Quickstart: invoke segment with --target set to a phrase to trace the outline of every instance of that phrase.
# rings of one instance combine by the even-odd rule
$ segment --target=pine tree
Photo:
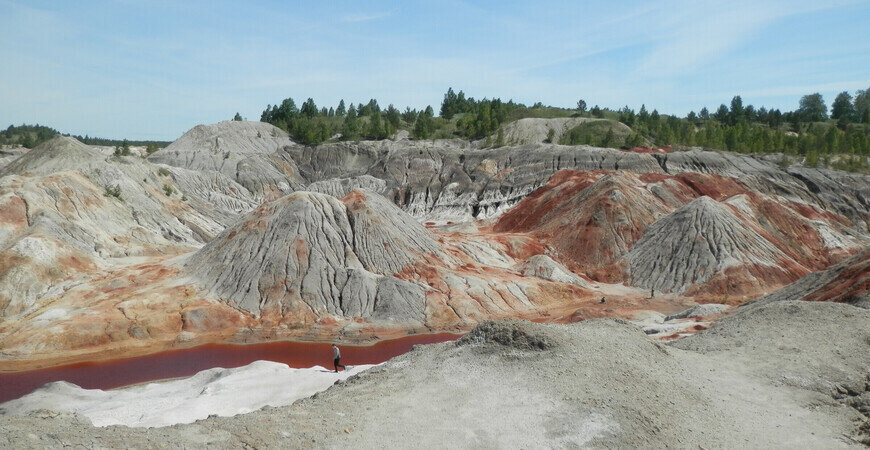
[[[613,147],[615,143],[615,139],[614,134],[612,128],[609,128],[605,135],[600,143],[600,147],[608,148]]]
[[[727,124],[729,119],[729,111],[727,105],[721,104],[714,115],[715,119],[722,124]]]
[[[431,106],[427,106],[427,108],[417,116],[412,135],[418,139],[428,139],[434,130],[434,126],[433,119],[434,111]]]
[[[409,124],[413,124],[416,120],[417,116],[417,114],[416,110],[412,110],[410,107],[406,107],[406,110],[401,114],[402,120]]]
[[[292,98],[288,98],[283,100],[281,105],[277,111],[278,115],[283,118],[288,121],[296,116],[299,112],[294,100]]]
[[[730,125],[734,125],[744,120],[745,118],[745,111],[742,103],[742,99],[739,95],[732,97],[731,103],[731,107],[728,116],[728,122]]]
[[[857,115],[855,108],[853,104],[851,95],[848,92],[844,91],[837,95],[837,96],[832,104],[831,111],[831,119],[838,119],[838,126],[845,128],[850,123],[856,121]]]
[[[618,120],[623,123],[630,127],[634,126],[635,120],[636,120],[636,116],[633,110],[626,105],[619,111],[619,115]]]
[[[309,97],[303,104],[299,112],[304,116],[310,118],[316,117],[318,114],[318,109],[313,99]]]
[[[389,104],[389,105],[386,111],[385,118],[391,125],[395,130],[400,126],[401,118],[398,109],[395,108],[393,104]]]
[[[342,140],[353,140],[358,139],[359,135],[359,125],[357,116],[356,111],[352,106],[347,112],[341,130]]]
[[[336,116],[340,117],[344,117],[347,113],[347,111],[344,99],[341,99],[336,109],[335,114]]]
[[[870,88],[857,91],[854,101],[854,107],[856,111],[857,120],[861,122],[870,124]]]
[[[441,117],[448,120],[452,119],[452,118],[457,111],[457,96],[451,86],[445,95],[441,105],[440,114]]]
[[[597,105],[595,105],[590,111],[593,116],[594,117],[599,118],[603,118],[604,116],[603,110]]]
[[[380,113],[372,113],[370,117],[368,128],[366,133],[366,137],[370,139],[377,140],[383,139],[386,137],[384,128],[382,122]]]

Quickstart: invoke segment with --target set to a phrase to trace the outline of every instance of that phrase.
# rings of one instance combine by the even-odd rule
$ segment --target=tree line
[[[31,125],[22,124],[21,126],[10,125],[4,130],[0,131],[0,145],[20,146],[32,149],[40,144],[49,140],[58,135],[62,134],[53,128],[37,124]],[[118,148],[125,148],[129,151],[129,146],[145,146],[151,154],[158,149],[166,146],[171,143],[166,141],[136,140],[132,141],[125,139],[109,139],[87,136],[63,134],[63,135],[73,137],[86,145],[111,146]]]
[[[854,97],[847,92],[840,93],[833,103],[830,114],[822,96],[816,93],[801,97],[797,110],[784,112],[777,109],[756,108],[751,105],[744,105],[740,96],[733,97],[729,106],[722,104],[712,114],[704,107],[697,113],[690,111],[685,118],[661,115],[655,110],[649,113],[643,105],[637,113],[626,106],[615,113],[617,119],[659,146],[674,145],[695,146],[749,153],[780,153],[805,156],[807,165],[814,166],[820,162],[828,162],[833,154],[870,157],[870,125],[870,90],[856,92]],[[862,158],[845,158],[859,165]]]
[[[7,129],[0,131],[0,145],[20,146],[28,148],[32,148],[44,142],[49,140],[58,134],[57,130],[44,126],[38,124],[34,125],[29,125],[23,124],[19,126],[10,125]]]
[[[477,100],[467,96],[461,90],[458,94],[449,88],[441,105],[440,113],[437,117],[431,104],[419,110],[406,107],[402,112],[391,104],[383,110],[375,98],[366,103],[346,103],[343,98],[336,107],[318,107],[312,98],[308,98],[299,108],[293,98],[286,98],[280,104],[268,105],[261,115],[260,120],[274,125],[288,132],[293,139],[304,144],[317,144],[337,136],[342,140],[383,139],[393,136],[400,129],[408,130],[412,139],[453,138],[480,139],[497,133],[503,123],[512,119],[512,112],[526,107],[511,101],[505,102],[498,98]],[[238,112],[233,120],[240,120]]]

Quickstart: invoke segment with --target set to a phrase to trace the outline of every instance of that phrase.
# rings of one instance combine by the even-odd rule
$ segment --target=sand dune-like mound
[[[39,175],[46,175],[57,172],[91,166],[106,159],[105,155],[73,138],[65,136],[56,136],[22,155],[8,164],[0,170],[0,177],[8,175],[28,173]]]
[[[7,165],[29,151],[29,149],[23,148],[14,148],[10,149],[0,149],[0,171]]]
[[[742,223],[728,207],[704,195],[650,226],[627,255],[628,265],[632,285],[655,289],[661,292],[673,292],[682,293],[692,289],[699,291],[704,289],[704,285],[714,281],[725,283],[731,293],[749,292],[773,284],[785,284],[805,274],[807,270],[783,253],[760,235]]]
[[[810,270],[829,266],[865,246],[868,238],[848,218],[803,201],[753,192],[739,180],[718,175],[686,172],[675,176],[604,171],[559,171],[544,185],[498,219],[491,230],[498,233],[524,233],[551,247],[553,257],[576,272],[583,273],[598,281],[617,282],[624,280],[636,286],[663,292],[717,297],[716,301],[734,301],[769,292],[793,281]],[[710,229],[698,229],[687,226],[684,215],[699,214],[690,220],[702,220],[696,224]],[[660,233],[659,239],[681,241],[670,246],[651,240],[649,233]],[[738,240],[745,248],[729,243],[724,244],[728,249],[716,247],[715,240]],[[640,252],[659,252],[654,261],[641,262]],[[669,215],[674,216],[653,228],[654,223]],[[642,236],[646,236],[645,246],[638,247]],[[711,244],[696,245],[710,238]],[[694,202],[693,207],[676,213]]]
[[[395,318],[418,321],[422,319],[423,289],[419,286],[388,275],[413,261],[424,260],[426,251],[436,251],[437,247],[427,231],[393,205],[376,199],[377,193],[368,197],[385,210],[376,210],[369,205],[365,193],[354,190],[347,199],[349,206],[332,196],[302,191],[264,204],[234,226],[229,228],[192,257],[187,266],[200,282],[212,290],[219,298],[255,315],[270,309],[312,320],[325,315]]]

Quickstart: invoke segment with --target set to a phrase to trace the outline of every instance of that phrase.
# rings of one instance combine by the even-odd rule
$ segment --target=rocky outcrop
[[[692,172],[714,174],[735,178],[755,192],[780,197],[797,202],[817,205],[823,210],[828,210],[848,218],[856,229],[864,233],[870,232],[870,187],[870,175],[850,174],[824,169],[793,168],[783,169],[772,162],[759,157],[723,152],[694,150],[685,152],[678,152],[655,156],[669,174]]]
[[[273,155],[283,146],[294,145],[287,133],[269,124],[260,122],[228,121],[212,125],[200,125],[192,129],[168,146],[150,156],[149,161],[196,171],[215,171],[233,179],[248,190],[250,194],[261,200],[275,198],[303,187],[305,183],[300,177],[292,160],[280,159]]]
[[[581,277],[571,272],[561,264],[546,255],[535,255],[527,260],[519,267],[520,271],[523,275],[532,276],[560,283],[571,284],[587,288],[589,287],[589,283]]]
[[[0,180],[0,189],[13,191],[20,196],[31,197],[25,202],[34,205],[28,213],[35,218],[42,209],[44,215],[55,216],[58,223],[68,221],[98,230],[97,235],[112,231],[115,227],[106,228],[106,223],[124,222],[116,228],[128,234],[127,240],[149,243],[164,241],[189,245],[198,245],[214,236],[236,217],[200,213],[184,202],[184,194],[173,181],[162,175],[157,167],[137,157],[122,157],[108,156],[71,138],[59,136],[37,147],[3,169]],[[109,211],[99,211],[102,206],[108,207]]]
[[[622,133],[626,134],[631,133],[631,128],[621,123],[604,119],[572,117],[546,119],[540,118],[524,118],[503,126],[502,134],[505,143],[509,145],[521,145],[547,143],[558,143],[561,136],[580,124],[596,122],[606,123],[619,128]],[[496,142],[497,134],[490,137],[492,142]]]
[[[105,154],[68,137],[59,136],[36,147],[2,169],[0,180],[0,272],[0,316],[23,316],[46,305],[49,299],[62,295],[72,286],[86,284],[104,271],[119,266],[119,258],[165,256],[193,250],[219,233],[226,225],[235,221],[239,213],[254,206],[253,200],[239,193],[245,190],[225,177],[173,168],[160,168],[137,157],[117,157]]]
[[[661,168],[653,157],[622,152],[617,150],[540,144],[492,149],[478,149],[463,141],[365,141],[324,144],[316,147],[291,146],[284,149],[285,157],[296,162],[304,178],[314,181],[336,178],[361,176],[367,174],[385,181],[387,188],[385,195],[411,215],[425,222],[431,221],[436,223],[459,222],[498,216],[548,180],[557,170],[568,168],[591,170],[603,168],[661,172]]]
[[[742,223],[729,208],[703,195],[650,226],[627,255],[631,285],[647,288],[654,288],[658,291],[683,293],[690,290],[701,292],[712,287],[707,284],[715,281],[728,287],[730,294],[752,292],[776,282],[783,285],[807,273],[806,269],[783,253],[756,232]]]
[[[591,147],[534,143],[487,149],[461,140],[413,141],[372,141],[328,143],[313,147],[294,144],[279,130],[270,125],[250,122],[223,122],[215,125],[196,127],[170,146],[149,157],[152,161],[195,170],[216,170],[237,181],[258,198],[270,199],[315,183],[336,178],[354,180],[312,185],[312,190],[338,194],[349,188],[364,188],[381,193],[417,219],[440,224],[498,217],[534,190],[546,184],[550,177],[559,170],[627,170],[637,174],[697,174],[716,175],[738,179],[752,191],[819,206],[846,218],[858,229],[866,233],[870,228],[869,175],[848,175],[833,171],[810,169],[783,170],[775,162],[740,154],[696,150],[659,154],[649,154]],[[569,118],[565,119],[524,119],[507,127],[527,128],[526,124],[538,121],[569,124],[590,119]],[[373,185],[359,177],[367,175],[382,180],[386,186]],[[704,194],[720,200],[712,191]]]
[[[312,183],[304,189],[308,191],[324,193],[336,197],[342,197],[346,195],[351,191],[357,189],[361,189],[383,194],[386,192],[386,181],[367,175],[361,175],[361,176],[349,178],[333,178]]]

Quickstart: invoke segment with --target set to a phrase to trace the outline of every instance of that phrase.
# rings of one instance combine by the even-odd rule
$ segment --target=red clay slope
[[[650,225],[702,195],[727,205],[744,224],[801,266],[783,268],[794,274],[756,283],[759,293],[805,274],[807,270],[818,270],[849,256],[867,244],[865,239],[850,229],[845,218],[825,211],[815,205],[801,204],[753,192],[736,179],[713,174],[687,173],[677,175],[647,174],[638,175],[625,171],[581,171],[563,170],[555,174],[546,185],[535,191],[498,219],[491,230],[497,233],[523,233],[534,237],[555,250],[553,257],[576,272],[585,273],[592,279],[607,282],[626,281],[624,257]]]

